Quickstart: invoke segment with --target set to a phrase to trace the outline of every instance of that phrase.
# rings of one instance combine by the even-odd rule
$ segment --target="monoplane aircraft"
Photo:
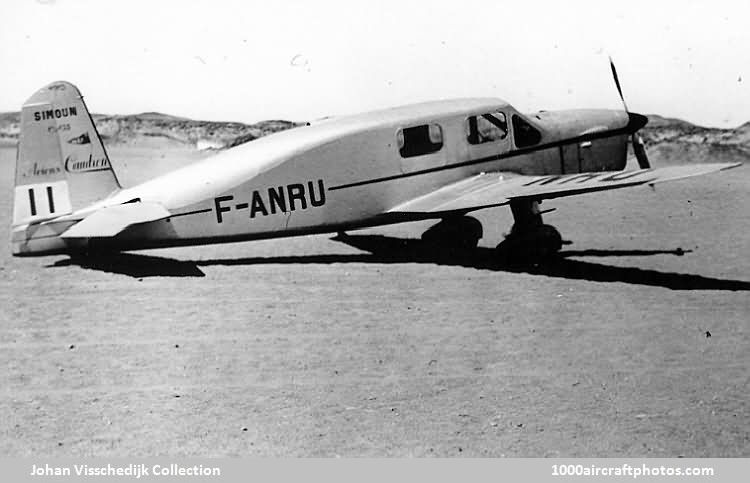
[[[475,247],[482,236],[482,225],[468,213],[507,204],[515,220],[502,248],[544,258],[562,247],[562,237],[555,228],[542,222],[541,201],[605,190],[653,184],[722,170],[737,164],[696,164],[651,168],[638,131],[647,124],[647,117],[628,111],[613,63],[611,68],[625,110],[582,109],[524,114],[498,98],[473,98],[436,101],[328,119],[267,136],[230,149],[135,186],[123,188],[77,87],[67,82],[55,82],[40,89],[23,104],[17,159],[11,243],[14,256],[69,254],[80,256],[151,248],[227,242],[343,231],[380,225],[430,219],[438,222],[421,236],[427,243],[460,249]],[[640,169],[625,170],[629,143]]]

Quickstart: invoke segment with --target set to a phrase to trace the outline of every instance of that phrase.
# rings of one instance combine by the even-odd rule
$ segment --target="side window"
[[[397,136],[399,151],[402,157],[406,158],[418,156],[436,152],[442,148],[443,144],[442,128],[437,124],[426,124],[407,128],[405,128],[399,131]]]
[[[532,146],[538,143],[541,139],[541,133],[518,115],[512,115],[512,120],[515,144],[519,148]]]
[[[468,118],[466,123],[467,133],[467,141],[471,144],[479,144],[501,140],[507,136],[508,129],[505,115],[501,112],[490,113],[479,116],[472,116]]]

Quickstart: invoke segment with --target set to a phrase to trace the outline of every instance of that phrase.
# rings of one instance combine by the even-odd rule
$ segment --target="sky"
[[[155,111],[197,119],[250,122],[266,119],[309,120],[429,100],[462,97],[500,97],[524,112],[542,109],[593,108],[622,108],[608,65],[608,55],[614,58],[628,107],[633,111],[681,118],[705,126],[734,127],[750,120],[750,1],[732,1],[592,1],[536,2],[529,0],[336,1],[124,0],[3,0],[0,10],[0,111],[16,111],[35,90],[52,81],[67,80],[80,87],[91,112],[121,114]]]

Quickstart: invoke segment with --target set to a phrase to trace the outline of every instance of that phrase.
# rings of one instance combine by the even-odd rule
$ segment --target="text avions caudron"
[[[142,464],[114,465],[110,464],[99,466],[84,464],[68,466],[51,466],[45,463],[44,465],[32,465],[30,476],[125,476],[137,478],[144,476],[202,476],[206,477],[221,476],[221,469],[217,467],[212,467],[200,465],[185,466],[178,464],[156,464],[150,465]]]

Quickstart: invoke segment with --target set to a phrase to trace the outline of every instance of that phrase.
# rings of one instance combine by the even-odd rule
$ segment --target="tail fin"
[[[13,221],[13,227],[53,218],[69,213],[105,198],[120,188],[106,152],[81,95],[76,87],[66,82],[56,82],[41,88],[22,105],[21,126],[16,165]]]

